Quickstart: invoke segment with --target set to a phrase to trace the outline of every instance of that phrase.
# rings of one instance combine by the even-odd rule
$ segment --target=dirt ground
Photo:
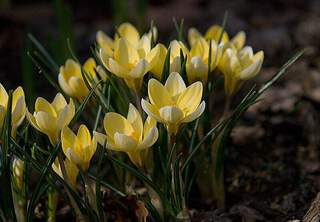
[[[320,136],[318,130],[320,123],[320,59],[319,55],[320,37],[320,0],[245,0],[223,1],[169,0],[157,1],[153,0],[147,8],[147,20],[153,19],[159,28],[160,41],[167,42],[169,36],[176,37],[171,17],[184,18],[187,27],[195,26],[203,31],[213,23],[220,23],[227,9],[229,16],[226,30],[233,35],[240,30],[247,31],[247,44],[252,45],[255,50],[265,50],[265,63],[261,74],[253,81],[260,83],[271,77],[281,65],[297,50],[304,48],[305,54],[284,77],[265,94],[264,100],[248,110],[241,122],[234,130],[226,161],[227,206],[226,210],[215,210],[213,206],[199,203],[193,198],[193,221],[244,221],[248,222],[261,221],[300,221],[306,213],[312,201],[317,195],[320,185],[320,163],[319,144]],[[43,38],[43,29],[55,30],[53,23],[54,13],[48,4],[41,3],[30,6],[18,4],[9,9],[0,11],[0,81],[9,87],[21,82],[21,55],[23,51],[25,30],[31,30],[34,34]],[[93,4],[89,8],[83,0],[76,4],[71,1],[74,14],[74,26],[77,49],[82,57],[93,41],[97,29],[113,30],[109,8],[104,11]],[[39,93],[50,92],[38,86]],[[38,85],[45,81],[39,77]]]

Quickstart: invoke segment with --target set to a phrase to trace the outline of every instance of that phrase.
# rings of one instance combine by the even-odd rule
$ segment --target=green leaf
[[[170,60],[171,48],[169,47],[166,55],[163,69],[162,73],[162,77],[161,82],[163,82],[164,83],[168,77],[170,73]]]
[[[47,60],[50,65],[53,71],[54,70],[57,74],[59,71],[59,67],[58,65],[51,56],[42,45],[30,32],[28,35],[28,37],[32,42],[45,59]]]

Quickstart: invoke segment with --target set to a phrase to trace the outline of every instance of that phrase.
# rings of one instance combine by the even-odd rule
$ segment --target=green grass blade
[[[42,45],[31,33],[28,33],[28,37],[37,49],[44,57],[48,62],[53,70],[57,73],[59,72],[59,66],[54,60],[51,56]]]

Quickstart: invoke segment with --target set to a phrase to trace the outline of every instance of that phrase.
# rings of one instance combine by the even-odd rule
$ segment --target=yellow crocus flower
[[[14,91],[12,95],[12,101],[11,124],[12,126],[11,135],[15,137],[16,131],[23,121],[25,117],[26,111],[26,107],[24,91],[23,91],[22,87],[17,87]],[[8,101],[9,97],[7,92],[1,83],[0,84],[0,132],[1,134],[2,130],[6,113],[8,108]]]
[[[170,50],[170,70],[169,68],[170,73],[173,72],[180,72],[181,70],[181,57],[180,50],[182,50],[182,53],[184,57],[189,53],[189,52],[186,46],[180,41],[174,40],[172,41],[171,41],[169,46]],[[154,60],[154,64],[151,70],[150,70],[154,77],[158,79],[159,80],[161,80],[165,61],[168,50],[167,49],[163,44],[157,44],[154,51],[150,54],[150,58],[155,58]]]
[[[176,134],[180,125],[184,123],[190,122],[194,120],[200,116],[203,112],[205,108],[205,101],[202,101],[203,87],[202,83],[198,81],[187,87],[179,73],[173,72],[169,76],[164,86],[158,80],[154,79],[149,80],[148,85],[148,90],[149,102],[143,99],[142,100],[141,104],[144,111],[159,122],[164,124],[168,130],[169,134]]]
[[[192,83],[199,80],[204,84],[206,84],[208,78],[209,60],[210,43],[206,41],[203,37],[199,37],[194,44],[191,49],[187,59],[186,68],[187,75],[189,83]],[[214,70],[219,62],[222,56],[223,44],[217,45],[216,41],[212,40],[211,43],[211,53],[210,72]]]
[[[96,36],[96,40],[98,44],[99,47],[103,49],[103,51],[109,55],[112,55],[114,50],[115,46],[120,39],[120,38],[124,38],[134,46],[137,47],[141,38],[139,33],[137,29],[130,23],[126,22],[127,23],[122,23],[117,29],[113,39],[107,35],[102,31],[101,30],[97,32]],[[151,40],[152,34],[155,42],[156,38],[157,40],[157,33],[158,35],[157,28],[155,27],[149,30],[149,31],[142,36],[146,36]]]
[[[85,99],[89,92],[89,90],[84,81],[80,64],[71,59],[68,59],[65,64],[65,65],[60,67],[60,72],[58,76],[58,80],[61,87],[64,92],[70,96],[76,98],[81,101]],[[104,81],[108,78],[102,67],[98,66],[93,58],[88,58],[82,67],[84,71],[89,77],[96,81],[97,81],[96,69],[100,76]],[[89,83],[91,84],[91,80],[89,79]]]
[[[70,123],[75,114],[75,108],[72,98],[68,105],[66,101],[62,94],[58,93],[55,97],[52,103],[50,103],[45,99],[41,97],[38,97],[35,103],[35,111],[33,115],[27,111],[27,117],[32,126],[39,131],[47,135],[52,145],[54,145],[57,143],[59,136],[61,130]]]
[[[174,40],[170,42],[169,48],[171,49],[170,54],[170,73],[175,72],[180,72],[181,70],[181,56],[180,52],[182,49],[182,53],[184,57],[188,54],[188,50],[186,46],[185,46],[183,42],[175,40]]]
[[[95,136],[97,140],[102,146],[106,145],[108,149],[124,152],[128,155],[131,161],[138,167],[142,167],[144,163],[147,156],[148,150],[158,139],[158,130],[156,126],[156,122],[152,117],[148,117],[144,123],[144,125],[140,114],[134,105],[130,104],[128,113],[126,118],[117,113],[110,112],[105,115],[104,122],[104,127],[106,135],[99,133],[95,132]],[[105,144],[105,140],[107,143]]]
[[[228,96],[232,96],[240,87],[243,82],[257,75],[261,68],[263,62],[264,56],[263,50],[254,54],[252,48],[247,46],[242,49],[243,50],[237,51],[230,48],[226,49],[222,57],[220,62],[219,67],[224,76],[225,91]]]
[[[89,131],[85,125],[81,125],[78,130],[77,135],[74,134],[71,129],[67,126],[64,127],[61,132],[61,139],[63,151],[68,159],[69,159],[75,164],[83,171],[87,171],[89,166],[90,161],[94,154],[96,150],[96,145],[97,145],[94,139],[92,141],[91,136]]]
[[[71,186],[75,189],[76,188],[76,184],[77,178],[79,171],[78,167],[71,161],[68,158],[64,160],[64,165],[66,172],[67,176]],[[63,177],[63,173],[62,173],[60,165],[58,159],[57,159],[53,162],[52,167],[52,168],[56,174],[57,174],[63,179],[67,179]]]
[[[150,58],[155,58],[154,61],[154,65],[151,69],[150,71],[153,75],[153,76],[159,80],[161,80],[164,66],[166,56],[167,52],[167,48],[162,44],[160,43],[152,50],[151,51],[150,55],[149,53]]]
[[[118,42],[115,44],[115,48],[113,56],[111,56],[104,52],[103,49],[100,49],[100,57],[103,63],[107,70],[124,80],[128,87],[134,91],[137,91],[141,88],[143,76],[153,67],[155,60],[158,56],[148,56],[154,54],[151,50],[151,44],[150,39],[146,36],[142,37],[139,42],[138,46],[134,46],[125,38],[120,38]],[[158,48],[153,49],[158,51]]]
[[[190,28],[188,32],[188,40],[191,47],[195,44],[196,41],[199,37],[203,37],[207,40],[213,40],[217,42],[218,42],[223,29],[221,26],[217,25],[212,25],[206,32],[204,36],[196,29],[194,28]],[[238,50],[242,49],[245,43],[246,37],[245,32],[241,31],[237,33],[234,37],[230,39],[229,36],[226,31],[224,31],[221,38],[221,43],[226,44],[229,42],[233,44],[236,48]]]

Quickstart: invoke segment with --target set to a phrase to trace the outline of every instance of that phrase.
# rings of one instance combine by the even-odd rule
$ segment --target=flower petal
[[[146,101],[147,100],[142,99],[141,102],[142,109],[150,116],[152,117],[159,122],[162,122],[160,115],[157,108],[153,105]]]
[[[73,131],[68,127],[66,126],[62,129],[61,134],[61,140],[62,148],[66,156],[67,156],[67,150],[70,149],[68,148],[73,149],[76,144],[76,138],[77,138]]]
[[[139,59],[139,55],[136,49],[124,38],[120,38],[119,42],[116,45],[114,55],[115,60],[122,66],[126,66],[129,64],[135,64]]]
[[[148,72],[149,68],[149,62],[148,64],[147,60],[143,59],[141,60],[140,60],[134,68],[128,73],[131,78],[143,78],[144,75]]]
[[[130,135],[134,133],[134,130],[132,126],[128,120],[119,114],[114,112],[110,112],[106,114],[104,118],[104,126],[106,133],[108,137],[114,138],[115,133],[119,133],[127,135]]]
[[[75,109],[74,104],[72,99],[71,98],[69,104],[62,109],[58,115],[57,122],[57,126],[56,126],[58,130],[60,130],[65,126],[66,126],[70,123],[73,118],[75,114]]]
[[[166,81],[165,86],[167,90],[173,99],[176,100],[179,95],[186,89],[186,86],[183,79],[182,78],[179,73],[175,72],[172,72],[169,76]]]
[[[158,137],[159,136],[157,127],[154,127],[150,129],[148,133],[144,138],[141,144],[140,143],[138,149],[145,149],[150,147],[157,141]]]
[[[180,122],[183,119],[184,115],[183,111],[180,109],[174,106],[164,106],[166,107],[162,107],[159,111],[161,117],[165,122],[167,124],[176,124]]]
[[[199,105],[195,111],[185,117],[182,121],[184,123],[191,122],[199,117],[204,112],[205,108],[205,101],[202,101],[200,105]]]
[[[108,66],[105,67],[112,73],[117,76],[121,78],[126,78],[127,76],[129,71],[118,63],[118,62],[111,58],[109,58]]]
[[[41,111],[47,113],[53,117],[57,117],[57,114],[53,106],[45,99],[41,97],[38,97],[35,103],[35,111],[37,112]]]
[[[5,89],[1,83],[0,84],[0,105],[4,106],[2,107],[7,107],[8,99],[8,95]]]
[[[118,132],[114,134],[114,139],[117,151],[121,151],[126,152],[136,150],[137,146],[137,141],[131,137],[127,135],[120,133],[118,133]]]
[[[85,125],[81,124],[78,130],[77,135],[78,142],[81,144],[81,147],[86,147],[90,146],[92,141],[91,139],[91,135],[88,129]]]
[[[186,89],[180,96],[177,103],[179,108],[184,112],[185,112],[185,115],[188,115],[195,110],[198,106],[202,98],[203,86],[201,82],[195,82]]]
[[[155,105],[158,109],[164,106],[172,105],[173,103],[172,99],[166,88],[157,80],[155,79],[151,79],[148,83],[148,93],[151,104]]]
[[[59,113],[67,104],[67,103],[64,97],[61,93],[57,93],[57,94],[54,99],[52,103],[53,108],[55,109],[56,113]]]
[[[134,105],[130,103],[129,106],[129,110],[127,115],[127,119],[131,124],[135,132],[133,133],[139,142],[142,138],[143,128],[143,124],[141,116],[139,112]]]

